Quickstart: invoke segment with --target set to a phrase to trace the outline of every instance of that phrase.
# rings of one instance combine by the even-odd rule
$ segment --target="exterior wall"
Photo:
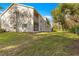
[[[21,6],[18,6],[17,8],[19,12],[19,17],[18,15],[19,22],[18,20],[19,25],[18,23],[18,28],[20,32],[33,32],[33,11],[34,13],[33,8],[29,8]]]
[[[50,26],[51,25],[48,25],[45,19],[46,18],[44,18],[40,16],[39,17],[39,31],[51,31]]]
[[[3,16],[2,14],[1,21],[1,28],[6,30],[7,31],[14,32],[18,31],[16,32],[33,32],[33,8],[25,7],[21,6],[17,4],[15,5],[14,5],[10,8],[9,9]]]
[[[51,25],[46,23],[48,22],[47,21],[45,16],[44,18],[45,22],[44,20],[45,27],[45,31],[51,31]]]
[[[7,31],[12,32],[28,32],[41,31],[50,31],[50,25],[47,24],[46,20],[44,20],[44,19],[41,15],[37,13],[38,12],[33,9],[34,8],[24,6],[17,4],[15,4],[10,7],[9,8],[1,17],[1,28]]]
[[[40,16],[39,17],[39,31],[45,31],[45,24],[43,23],[45,23],[43,18]]]
[[[14,10],[12,8],[15,6],[12,6],[11,9],[10,9],[5,13],[3,13],[5,14],[1,16],[1,28],[7,30],[5,31],[10,31],[15,32],[16,30],[14,27],[14,26],[16,23],[16,18],[15,20],[16,16],[15,13],[11,12]]]
[[[39,15],[35,9],[34,11],[34,31],[40,31],[40,32],[43,31],[51,31],[49,23],[48,25],[45,17],[44,19],[40,14]],[[35,30],[35,25],[36,27],[36,29],[39,29],[37,30]]]
[[[34,23],[33,21],[34,25],[34,31],[39,31],[39,15],[36,11],[35,9],[34,12],[34,18],[33,19]]]

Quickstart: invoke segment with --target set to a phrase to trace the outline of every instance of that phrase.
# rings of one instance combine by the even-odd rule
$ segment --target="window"
[[[23,29],[24,28],[27,27],[27,24],[22,24]]]
[[[15,23],[14,25],[14,29],[16,29],[17,25]]]
[[[34,22],[34,31],[38,31],[38,25],[39,27],[38,23]]]

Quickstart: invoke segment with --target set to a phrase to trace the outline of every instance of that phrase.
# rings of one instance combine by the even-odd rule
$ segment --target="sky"
[[[58,3],[19,3],[22,4],[34,7],[38,12],[40,14],[43,16],[47,17],[51,22],[52,20],[51,11],[55,9],[58,5]],[[11,3],[0,3],[0,5],[3,9],[4,10],[0,10],[0,14],[1,13],[9,7]]]

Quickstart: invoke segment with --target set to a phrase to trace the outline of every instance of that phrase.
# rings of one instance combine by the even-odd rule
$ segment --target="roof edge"
[[[7,12],[9,8],[15,4],[16,3],[14,3],[10,4],[10,6],[5,10],[4,10],[0,16],[0,17],[4,14],[6,13],[4,12]]]
[[[4,10],[0,16],[0,17],[6,13],[4,12],[7,12],[10,8],[11,7],[16,4],[17,5],[23,6],[24,7],[33,8],[34,10],[34,7],[26,5],[20,4],[13,3],[11,4],[10,5],[6,10]]]

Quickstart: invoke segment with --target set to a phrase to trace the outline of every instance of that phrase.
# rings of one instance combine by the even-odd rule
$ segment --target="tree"
[[[54,20],[55,23],[60,23],[62,26],[62,28],[67,30],[71,29],[77,25],[78,23],[79,25],[79,4],[71,3],[72,4],[68,3],[64,4],[66,3],[62,4],[64,3],[60,4],[52,11],[52,13]]]
[[[46,17],[47,24],[51,25],[50,24],[50,23],[48,19]]]

